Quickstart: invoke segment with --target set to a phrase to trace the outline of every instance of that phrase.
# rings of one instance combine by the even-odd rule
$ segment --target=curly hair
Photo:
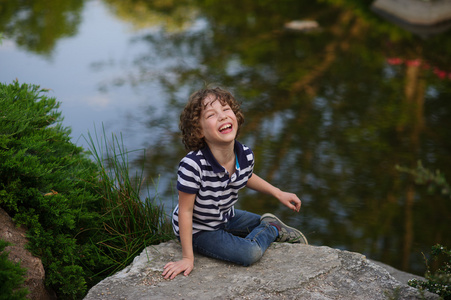
[[[203,104],[203,100],[210,96],[214,97],[213,102],[217,100],[223,105],[229,105],[236,116],[238,125],[237,137],[241,126],[244,122],[244,116],[240,109],[240,105],[231,93],[219,87],[214,88],[207,88],[201,89],[195,92],[190,96],[187,104],[181,114],[179,126],[182,134],[182,142],[187,150],[192,151],[200,150],[206,146],[206,142],[202,136],[202,131],[200,121],[201,113],[205,107]]]

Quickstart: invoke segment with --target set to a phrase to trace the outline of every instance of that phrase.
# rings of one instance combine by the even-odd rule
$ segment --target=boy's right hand
[[[183,275],[188,276],[193,269],[194,267],[194,259],[184,258],[183,259],[175,262],[170,262],[165,265],[164,268],[162,275],[166,279],[173,279],[179,274],[184,271]]]

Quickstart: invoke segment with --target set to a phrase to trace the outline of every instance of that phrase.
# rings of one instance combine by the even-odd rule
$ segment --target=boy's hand
[[[186,258],[182,258],[184,259],[174,262],[170,262],[165,265],[164,268],[162,275],[166,279],[173,279],[179,274],[184,271],[183,275],[188,276],[193,269],[194,267],[194,263],[192,259]]]
[[[275,197],[283,204],[294,211],[299,212],[301,205],[301,201],[295,194],[282,191],[261,178],[254,173],[248,181],[246,185],[250,188],[257,191],[271,195]]]
[[[278,195],[278,199],[281,203],[294,211],[299,212],[299,211],[301,207],[301,201],[297,196],[296,194],[285,192],[281,191],[280,195]]]

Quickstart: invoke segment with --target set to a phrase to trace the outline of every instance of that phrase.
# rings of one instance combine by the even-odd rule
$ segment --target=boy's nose
[[[218,118],[220,121],[227,118],[227,116],[224,112],[220,112],[218,116]]]

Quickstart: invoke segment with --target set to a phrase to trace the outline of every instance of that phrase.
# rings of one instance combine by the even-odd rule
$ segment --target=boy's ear
[[[202,126],[199,126],[197,132],[197,138],[201,139],[204,138],[204,134],[203,131]]]

